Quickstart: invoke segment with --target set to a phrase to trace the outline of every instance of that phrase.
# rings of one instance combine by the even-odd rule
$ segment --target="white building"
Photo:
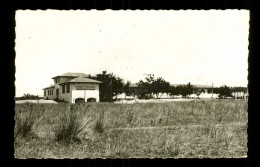
[[[248,91],[246,92],[232,92],[232,96],[233,95],[235,99],[248,99]]]
[[[87,78],[87,74],[81,73],[66,73],[64,74],[53,77],[54,81],[54,85],[49,87],[44,88],[44,99],[47,99],[52,100],[56,99],[64,101],[71,103],[75,103],[78,100],[84,100],[85,102],[90,101],[94,101],[99,102],[99,84],[103,82]]]

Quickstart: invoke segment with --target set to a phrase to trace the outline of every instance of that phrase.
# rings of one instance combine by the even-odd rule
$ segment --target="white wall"
[[[45,100],[48,96],[48,99],[52,100],[57,98],[56,91],[56,89],[59,89],[59,93],[58,98],[59,100],[63,100],[70,103],[75,103],[75,99],[78,98],[83,98],[85,97],[85,101],[87,101],[88,98],[95,98],[98,103],[100,101],[99,96],[99,84],[93,83],[71,83],[70,86],[70,92],[68,93],[66,93],[67,92],[67,86],[65,86],[65,94],[64,92],[63,94],[62,91],[62,86],[61,86],[57,84],[54,85],[53,94],[54,95],[44,96],[44,98]],[[95,90],[76,90],[76,86],[89,86]],[[84,95],[85,92],[85,96]]]
[[[72,83],[71,86],[71,90],[76,90],[76,86],[90,86],[95,90],[99,90],[99,84],[93,83]]]
[[[78,98],[85,98],[85,102],[87,102],[87,99],[90,98],[95,98],[97,103],[98,101],[99,103],[99,90],[72,90],[72,103],[75,103],[75,99]]]
[[[95,83],[74,83],[72,84],[71,85],[72,95],[71,102],[74,103],[75,103],[75,99],[78,98],[84,98],[85,96],[85,100],[86,102],[88,98],[95,98],[97,103],[98,101],[99,103],[99,84]],[[78,86],[85,86],[89,87],[88,86],[94,89],[95,90],[77,90],[76,87]]]

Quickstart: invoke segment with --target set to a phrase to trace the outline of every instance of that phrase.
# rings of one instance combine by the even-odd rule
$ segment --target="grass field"
[[[247,101],[239,100],[215,100],[213,101],[178,102],[160,103],[117,104],[107,103],[87,103],[78,105],[60,104],[16,104],[15,109],[15,141],[14,145],[16,158],[95,158],[99,157],[106,158],[155,158],[153,157],[189,158],[196,157],[201,158],[210,157],[214,158],[221,157],[239,157],[246,156],[247,152]]]

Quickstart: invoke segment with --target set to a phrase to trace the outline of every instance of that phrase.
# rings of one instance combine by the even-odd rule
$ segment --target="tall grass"
[[[104,132],[104,123],[103,125],[104,119],[104,110],[102,110],[98,113],[96,113],[96,117],[95,121],[96,119],[93,129],[95,133],[99,133],[100,134]]]
[[[15,121],[16,123],[15,122],[14,137],[15,139],[20,138],[25,138],[32,133],[32,128],[34,124],[34,116],[33,112],[29,112],[25,113],[20,113],[18,117],[18,113],[16,116],[15,114]]]
[[[68,105],[64,112],[60,113],[58,114],[60,114],[57,120],[57,126],[54,127],[54,130],[57,142],[61,142],[67,144],[77,143],[81,143],[81,135],[91,122],[90,123],[91,119],[87,116],[89,116],[88,111],[84,110],[86,108],[82,108],[82,106],[74,105]]]
[[[14,136],[15,141],[19,140],[20,139],[25,139],[30,136],[33,136],[33,128],[36,124],[38,122],[37,119],[40,119],[35,111],[35,105],[28,103],[24,105],[24,107],[16,111],[14,119],[15,119]]]
[[[60,157],[72,156],[70,154],[86,157],[172,157],[192,157],[197,155],[206,156],[228,156],[245,154],[246,150],[246,128],[243,127],[247,122],[247,101],[237,101],[228,100],[224,101],[188,102],[175,102],[160,104],[161,103],[125,104],[91,103],[87,104],[18,104],[15,109],[16,113],[15,138],[27,138],[33,135],[39,136],[43,139],[53,134],[53,138],[41,141],[46,143],[41,146],[46,148],[52,145],[55,151],[54,155]],[[24,153],[21,148],[16,153],[28,155],[30,153]],[[36,148],[41,147],[38,142],[34,147]],[[70,152],[64,151],[68,148],[71,148]],[[43,132],[48,135],[39,135]],[[149,127],[155,127],[158,129],[153,129]],[[62,144],[57,146],[55,143]],[[17,140],[21,143],[24,141]],[[28,141],[33,141],[29,138]],[[137,128],[134,130],[130,129]]]

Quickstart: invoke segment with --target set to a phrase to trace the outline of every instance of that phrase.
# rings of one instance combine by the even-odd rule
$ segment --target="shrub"
[[[15,115],[15,123],[14,136],[15,140],[21,137],[21,138],[25,138],[29,136],[32,132],[32,129],[34,125],[34,119],[35,121],[34,117],[35,117],[33,113],[34,112],[27,112],[25,113],[20,113]]]
[[[63,142],[67,144],[76,143],[80,143],[81,141],[80,137],[79,136],[82,132],[86,122],[83,122],[80,115],[80,111],[77,110],[76,106],[70,105],[65,111],[64,113],[61,113],[61,117],[58,121],[58,124],[55,130],[56,141],[59,142]]]
[[[95,119],[96,120],[94,125],[93,128],[94,132],[96,132],[100,134],[104,132],[104,120],[105,122],[104,117],[104,112],[106,111],[102,110],[100,111],[98,111],[100,112],[95,114],[97,115]]]
[[[177,145],[173,146],[175,145],[170,145],[166,146],[166,154],[170,157],[176,157],[180,154],[180,150],[179,146],[175,146]]]
[[[101,120],[97,120],[94,127],[94,132],[96,132],[100,134],[104,132],[104,130],[103,121]]]

